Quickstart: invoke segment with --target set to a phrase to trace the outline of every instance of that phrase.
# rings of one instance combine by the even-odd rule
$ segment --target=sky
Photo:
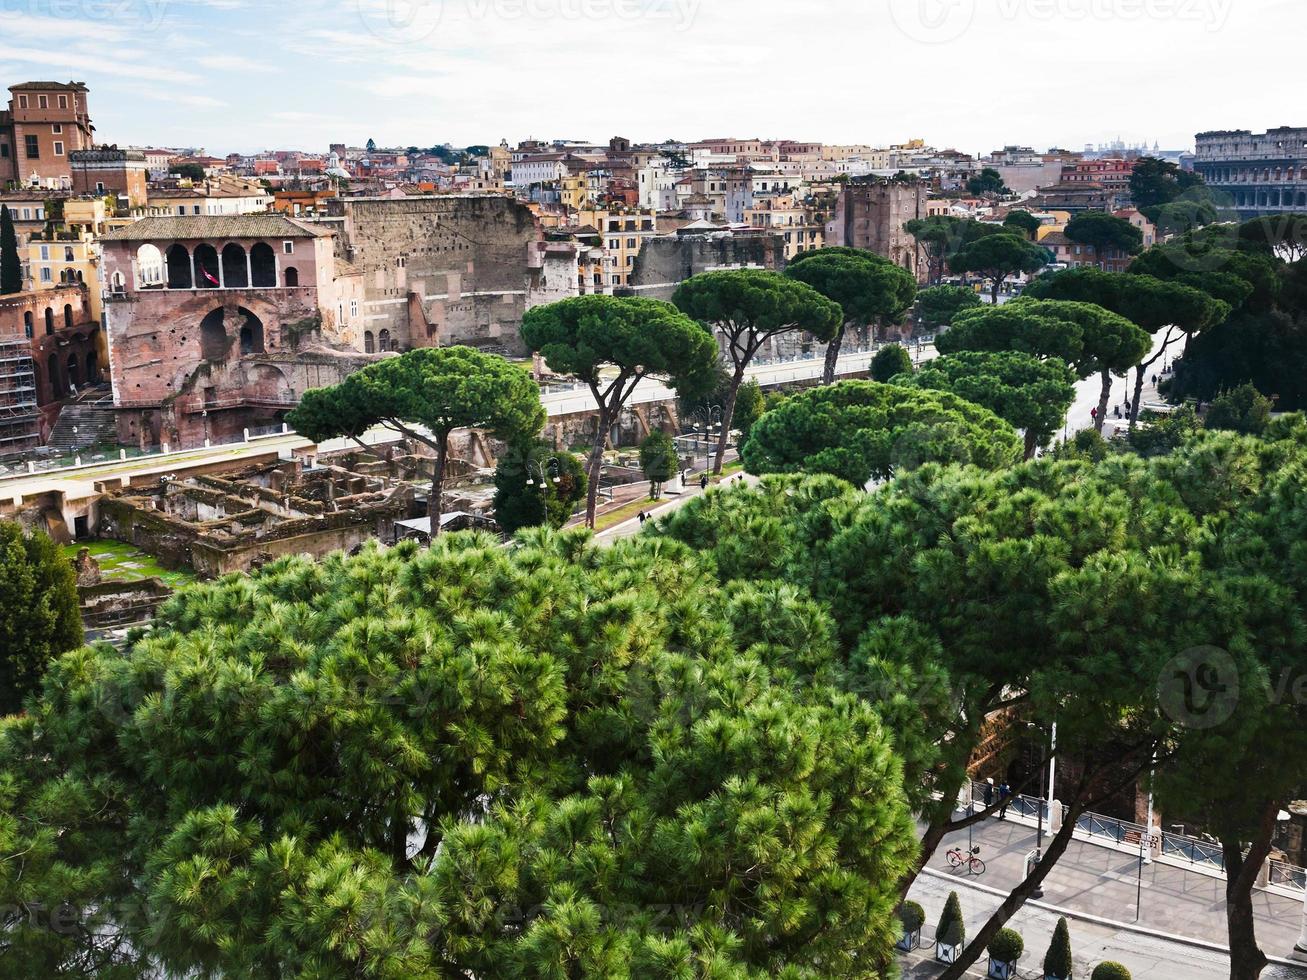
[[[641,142],[731,137],[887,145],[921,137],[934,146],[982,154],[1007,144],[1073,148],[1117,139],[1188,149],[1199,130],[1307,126],[1295,42],[1307,36],[1307,4],[1299,0],[0,0],[0,87],[26,80],[86,81],[99,142],[202,148],[213,155],[284,148],[323,151],[332,142],[427,146],[563,138],[604,142],[616,134]]]

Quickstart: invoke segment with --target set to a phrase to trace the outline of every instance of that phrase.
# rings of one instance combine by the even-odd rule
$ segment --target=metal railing
[[[1307,894],[1307,870],[1281,861],[1272,859],[1269,863],[1269,884],[1273,886],[1279,886]]]
[[[1163,832],[1161,836],[1161,852],[1163,856],[1185,860],[1192,865],[1225,870],[1224,852],[1220,845],[1194,838]]]
[[[1092,837],[1108,839],[1120,844],[1132,843],[1138,845],[1147,829],[1139,824],[1093,813],[1085,813],[1077,820],[1077,828]]]

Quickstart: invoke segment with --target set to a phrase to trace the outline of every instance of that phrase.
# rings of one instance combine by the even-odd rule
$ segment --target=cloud
[[[103,51],[96,53],[62,49],[23,48],[0,43],[0,57],[60,71],[104,75],[178,84],[186,84],[198,81],[197,76],[184,71],[126,60],[114,60],[112,46],[106,46]]]
[[[274,71],[273,66],[239,55],[231,54],[204,55],[196,59],[199,64],[210,69],[222,71],[253,72],[263,73]]]

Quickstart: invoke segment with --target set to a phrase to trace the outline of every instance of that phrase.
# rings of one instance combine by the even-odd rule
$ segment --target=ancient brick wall
[[[635,261],[629,282],[637,295],[668,301],[681,281],[708,270],[751,267],[779,269],[785,265],[784,240],[780,234],[670,236],[648,239]]]
[[[441,346],[459,343],[525,353],[517,333],[528,295],[528,251],[539,236],[535,218],[527,207],[502,195],[445,195],[402,199],[346,199],[332,203],[332,210],[344,217],[339,252],[362,277],[366,329],[379,339],[384,329],[393,348]]]

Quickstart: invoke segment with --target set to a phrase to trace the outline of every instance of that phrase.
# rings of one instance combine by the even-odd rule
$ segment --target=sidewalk
[[[1094,962],[1110,958],[1124,963],[1139,977],[1184,979],[1229,976],[1225,953],[1224,880],[1158,860],[1143,868],[1142,904],[1137,927],[1151,936],[1134,931],[1139,891],[1139,858],[1076,838],[1045,881],[1043,899],[1028,904],[1015,919],[1032,955],[1042,958],[1058,915],[1046,907],[1063,909],[1111,923],[1072,922],[1073,948],[1080,954],[1091,954],[1084,941],[1091,940]],[[1010,818],[1006,821],[991,819],[973,828],[973,839],[987,868],[983,877],[948,868],[944,855],[950,847],[968,845],[966,830],[948,837],[913,888],[912,897],[926,907],[928,925],[937,919],[948,891],[955,888],[963,900],[964,914],[972,934],[1024,876],[1026,855],[1035,847],[1036,829]],[[1258,940],[1264,952],[1274,959],[1288,959],[1301,932],[1303,902],[1259,890],[1254,892]],[[1307,980],[1307,970],[1281,966],[1263,976]],[[937,976],[940,968],[908,976]],[[1023,967],[1037,971],[1038,963],[1033,959]]]

